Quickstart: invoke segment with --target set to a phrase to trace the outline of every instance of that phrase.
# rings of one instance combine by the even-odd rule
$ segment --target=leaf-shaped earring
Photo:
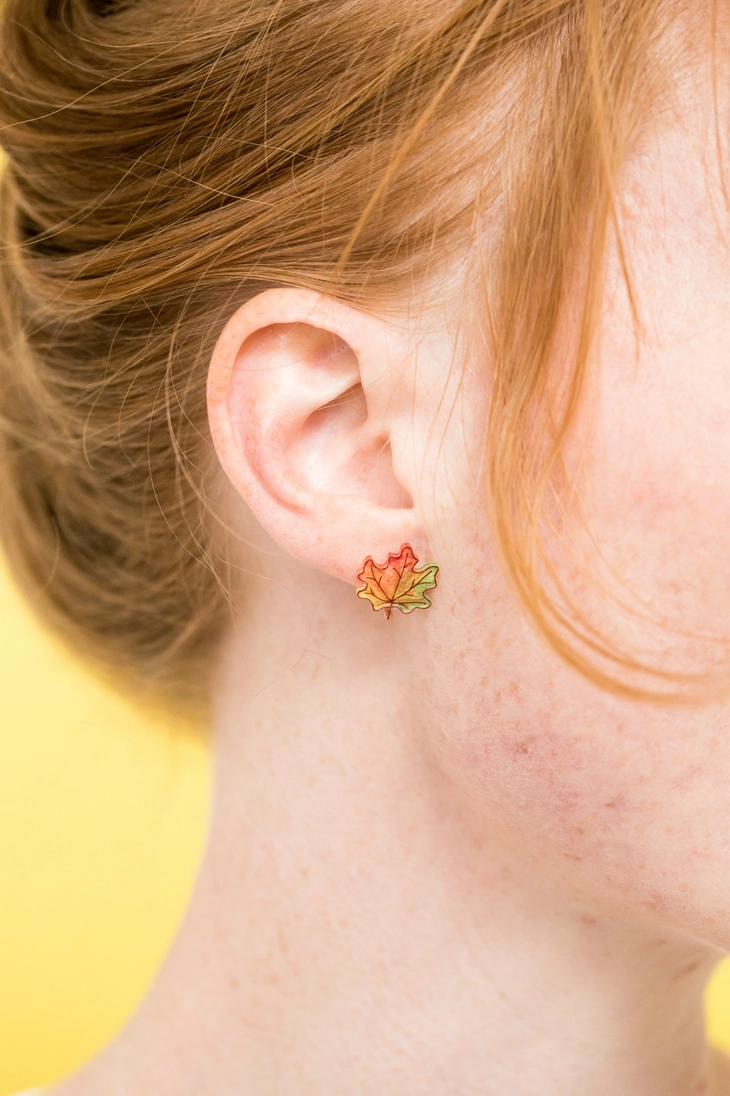
[[[389,620],[395,605],[406,614],[418,607],[427,608],[432,604],[424,591],[436,586],[436,574],[439,569],[436,564],[430,564],[420,570],[415,570],[418,559],[409,544],[403,544],[398,554],[389,554],[385,565],[377,565],[370,556],[365,559],[362,570],[357,577],[366,584],[357,590],[357,596],[371,602],[373,610],[385,609],[385,618]]]

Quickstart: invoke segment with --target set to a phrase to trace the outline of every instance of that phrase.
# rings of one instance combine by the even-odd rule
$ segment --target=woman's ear
[[[293,557],[353,583],[367,555],[383,560],[407,541],[422,558],[428,550],[421,519],[412,495],[413,446],[407,444],[413,418],[411,357],[409,334],[400,327],[309,291],[285,288],[265,291],[242,306],[228,321],[213,352],[208,383],[208,408],[213,441],[224,472],[262,526]]]

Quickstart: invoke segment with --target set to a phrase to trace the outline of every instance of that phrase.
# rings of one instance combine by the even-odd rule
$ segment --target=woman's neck
[[[647,924],[633,923],[553,884],[554,873],[512,842],[497,820],[469,809],[448,777],[448,765],[420,729],[419,697],[409,690],[408,663],[378,619],[343,616],[326,580],[303,614],[308,631],[297,637],[279,623],[274,587],[250,609],[250,631],[267,639],[252,646],[247,629],[230,641],[216,733],[216,781],[208,848],[186,920],[164,968],[134,1021],[94,1066],[59,1091],[65,1096],[134,1095],[190,1096],[217,1091],[259,1096],[350,1094],[361,1096],[555,1096],[684,1096],[711,1092],[702,1028],[702,987],[714,957],[708,949]]]

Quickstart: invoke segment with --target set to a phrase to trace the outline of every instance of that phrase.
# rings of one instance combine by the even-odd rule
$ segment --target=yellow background
[[[186,728],[145,717],[108,692],[41,631],[0,572],[0,1096],[54,1080],[92,1055],[124,1022],[137,1003],[163,957],[187,903],[202,848],[206,824],[209,776],[208,754],[201,738]]]
[[[49,1083],[87,1059],[111,1037],[133,1010],[162,959],[184,911],[202,848],[207,814],[210,763],[202,738],[183,728],[144,717],[104,689],[39,629],[0,571],[0,1096],[34,1085]],[[708,1029],[711,1040],[730,1052],[730,960],[721,963],[708,990]]]

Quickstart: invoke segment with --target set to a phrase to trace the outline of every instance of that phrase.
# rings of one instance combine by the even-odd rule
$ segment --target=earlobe
[[[223,330],[212,357],[208,388],[209,417],[213,441],[223,470],[258,521],[285,550],[307,563],[355,584],[366,555],[385,557],[406,541],[427,550],[421,522],[402,469],[395,468],[390,443],[395,419],[404,412],[402,400],[396,393],[406,363],[407,345],[402,332],[379,319],[307,291],[278,288],[261,294],[240,308]]]

